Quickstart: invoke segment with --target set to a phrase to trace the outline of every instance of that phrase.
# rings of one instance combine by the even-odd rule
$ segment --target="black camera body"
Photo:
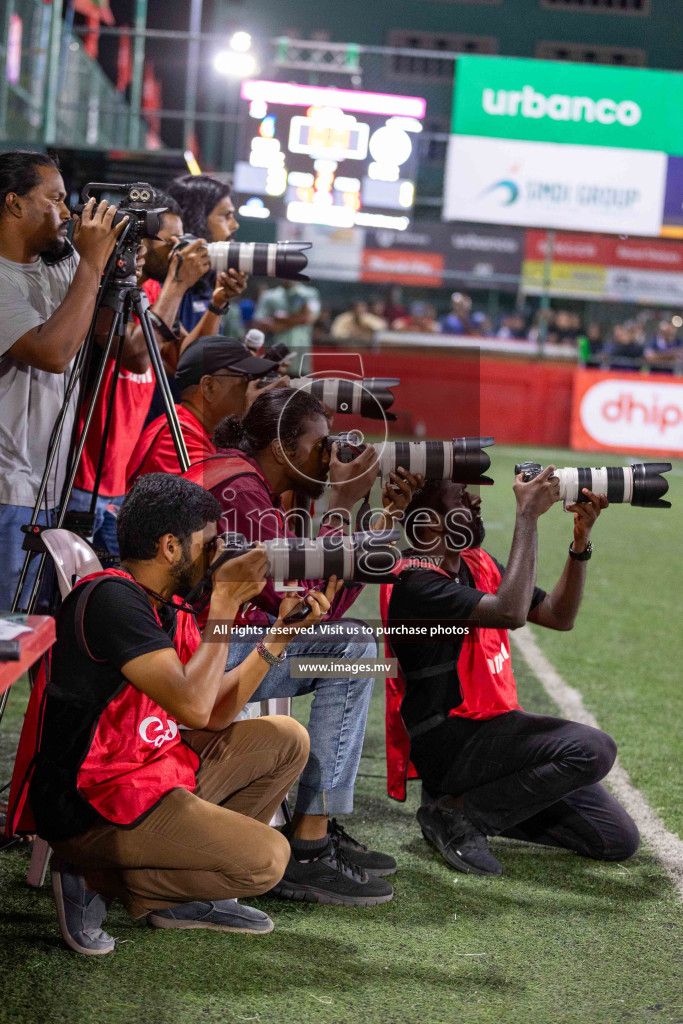
[[[116,227],[128,215],[129,222],[117,244],[114,265],[114,276],[119,279],[135,279],[137,250],[144,238],[157,239],[161,225],[161,218],[167,207],[157,206],[158,198],[153,187],[144,181],[126,184],[91,182],[85,185],[81,192],[81,202],[72,208],[72,212],[80,216],[88,200],[93,196],[98,204],[103,199],[117,204],[117,211],[114,216],[112,227]]]
[[[538,462],[527,461],[523,463],[515,465],[515,475],[523,474],[523,481],[528,482],[538,476],[542,472],[543,468]]]
[[[341,463],[347,464],[355,460],[367,447],[362,441],[359,434],[354,431],[345,431],[335,435],[328,435],[325,441],[325,445],[329,454],[332,454],[332,445],[337,444],[337,457]]]

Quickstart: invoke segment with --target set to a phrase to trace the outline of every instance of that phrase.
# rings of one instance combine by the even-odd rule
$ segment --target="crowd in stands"
[[[392,332],[447,335],[455,337],[497,339],[503,341],[536,341],[548,348],[573,348],[582,364],[610,369],[648,369],[665,372],[681,372],[683,368],[683,339],[680,318],[668,312],[661,315],[656,310],[644,309],[628,320],[616,321],[582,320],[580,313],[562,308],[533,309],[525,307],[493,317],[484,311],[473,309],[472,299],[464,293],[452,293],[449,311],[440,314],[434,305],[423,300],[400,304],[400,290],[393,288],[386,300],[376,297],[369,301],[354,301],[349,309],[338,312],[323,304],[315,292],[315,307],[317,315],[309,317],[309,344],[322,344],[329,340],[371,342],[378,332]],[[278,288],[263,293],[256,308],[263,308]],[[272,332],[272,320],[254,324]]]

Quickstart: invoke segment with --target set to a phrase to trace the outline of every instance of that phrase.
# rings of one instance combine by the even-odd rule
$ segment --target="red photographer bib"
[[[152,700],[122,677],[120,689],[95,716],[87,751],[73,749],[74,763],[78,765],[76,780],[78,794],[107,821],[120,826],[133,826],[152,810],[165,794],[176,788],[194,791],[201,758],[181,739],[177,721]],[[45,698],[69,700],[69,693],[62,694],[49,684],[49,663],[44,662],[32,691],[16,758],[10,793],[7,834],[36,830],[27,796],[35,762],[39,758]],[[201,641],[198,631],[190,615],[179,614],[173,645],[183,665],[189,660]],[[119,577],[135,582],[129,574],[114,568],[86,576],[76,584],[75,592],[85,585],[97,585],[96,581],[111,577]],[[83,650],[96,662],[86,644],[82,629],[85,603],[80,601],[77,611],[76,633]],[[161,628],[161,622],[155,609],[155,616]]]
[[[506,629],[478,628],[471,642],[463,644],[458,660],[457,671],[463,698],[461,702],[450,710],[450,715],[476,719],[488,719],[518,708],[516,686],[511,667],[509,637]],[[386,723],[387,787],[389,795],[398,800],[406,800],[406,778],[418,778],[417,772],[409,761],[410,741],[399,712],[405,689],[405,681],[401,673],[395,678],[386,680]],[[475,589],[495,594],[501,581],[501,574],[493,559],[481,548],[461,551],[461,556],[473,576]],[[387,626],[388,612],[393,585],[385,584],[380,587],[380,611],[383,624]],[[397,576],[406,568],[413,564],[430,569],[450,578],[445,570],[408,559],[398,562],[392,572]],[[385,640],[385,656],[391,657],[392,653],[389,642]]]

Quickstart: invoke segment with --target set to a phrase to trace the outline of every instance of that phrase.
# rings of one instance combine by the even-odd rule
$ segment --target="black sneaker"
[[[292,853],[283,878],[268,894],[287,899],[333,905],[360,906],[371,906],[390,901],[393,897],[393,889],[390,883],[370,876],[359,866],[349,861],[344,851],[331,841],[316,857],[306,861],[297,860]]]
[[[397,864],[394,858],[380,852],[369,850],[367,846],[356,840],[333,818],[328,825],[328,834],[334,843],[343,850],[350,861],[362,868],[371,876],[377,877],[390,875],[395,873],[397,869]]]
[[[417,812],[417,820],[421,827],[424,838],[436,848],[450,865],[461,872],[479,875],[502,875],[502,866],[490,852],[485,834],[479,831],[461,811],[443,807],[438,804],[422,805]]]

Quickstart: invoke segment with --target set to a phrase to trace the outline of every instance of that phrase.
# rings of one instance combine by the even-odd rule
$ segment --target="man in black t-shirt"
[[[551,594],[535,586],[537,563],[537,520],[560,496],[552,465],[528,484],[518,475],[514,487],[517,503],[515,529],[507,567],[500,564],[481,548],[484,536],[479,497],[450,482],[429,484],[413,498],[405,513],[406,533],[415,547],[408,555],[431,559],[442,571],[422,567],[405,569],[392,589],[387,615],[389,627],[404,621],[426,620],[437,626],[447,620],[467,620],[477,629],[473,641],[392,642],[406,686],[400,714],[410,739],[410,758],[423,781],[423,801],[417,816],[424,835],[455,869],[474,874],[498,875],[503,869],[489,851],[486,836],[500,835],[572,849],[582,855],[603,860],[624,860],[636,851],[639,839],[636,825],[600,782],[613,765],[617,746],[609,735],[583,724],[523,712],[517,703],[506,632],[529,621],[556,630],[571,630],[579,610],[586,576],[586,562],[592,553],[591,529],[608,500],[584,489],[585,500],[567,508],[574,513],[574,536],[562,574]]]
[[[164,928],[209,928],[265,934],[274,926],[266,913],[234,902],[236,897],[266,893],[281,879],[289,858],[289,842],[268,823],[308,758],[307,731],[287,716],[235,722],[235,718],[301,626],[320,621],[338,585],[330,581],[325,594],[313,592],[306,598],[312,610],[302,623],[283,624],[299,599],[285,598],[272,629],[236,669],[225,671],[231,627],[241,605],[263,589],[267,564],[263,547],[225,563],[214,571],[208,617],[222,628],[202,641],[190,609],[180,599],[198,583],[218,547],[216,524],[222,508],[203,488],[173,474],[149,474],[137,482],[124,501],[116,524],[123,568],[88,577],[76,586],[60,609],[45,702],[43,728],[28,795],[39,835],[53,845],[52,884],[62,936],[71,948],[85,954],[106,954],[114,948],[114,940],[101,929],[107,912],[103,897],[120,899],[131,917]]]

